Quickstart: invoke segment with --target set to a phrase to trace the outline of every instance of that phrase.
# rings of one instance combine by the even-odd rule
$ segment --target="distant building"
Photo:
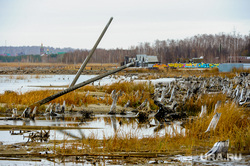
[[[202,56],[198,58],[194,58],[190,59],[190,62],[193,63],[200,63],[204,62],[204,57]]]
[[[160,63],[157,57],[157,56],[148,55],[144,54],[137,54],[136,57],[137,64],[135,65],[138,67],[149,67],[149,68],[153,67],[154,64],[156,64]]]
[[[49,48],[47,48],[47,50],[46,54],[49,55],[50,53]]]
[[[42,42],[41,45],[40,50],[40,54],[42,57],[45,53],[44,48]]]

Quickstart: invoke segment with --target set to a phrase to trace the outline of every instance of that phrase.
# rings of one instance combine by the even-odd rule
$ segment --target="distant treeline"
[[[245,57],[250,56],[250,35],[243,36],[239,34],[222,34],[209,35],[205,34],[201,35],[197,35],[192,37],[181,40],[157,40],[153,43],[145,42],[140,44],[136,46],[132,46],[128,49],[116,48],[118,49],[97,49],[89,62],[96,63],[119,63],[125,60],[125,56],[134,57],[138,54],[142,54],[153,55],[158,56],[159,61],[163,63],[173,63],[177,62],[188,63],[189,59],[203,57],[204,63],[217,63],[234,62],[238,61],[238,57],[243,56]],[[74,51],[59,55],[55,54],[45,57],[39,57],[39,55],[22,56],[10,57],[0,57],[0,61],[5,62],[49,62],[73,64],[82,63],[88,54],[90,50],[76,50]]]
[[[122,49],[104,50],[106,49],[98,49],[95,53],[91,59],[91,62],[102,63],[119,63],[123,61],[125,56],[134,57],[138,54],[142,54],[153,55],[158,56],[158,60],[163,63],[167,63],[180,62],[185,63],[189,62],[189,59],[203,57],[204,63],[221,63],[237,61],[237,57],[242,56],[250,56],[250,35],[244,36],[239,34],[235,35],[231,34],[224,34],[222,33],[217,35],[208,35],[206,34],[193,36],[193,37],[182,40],[157,40],[153,43],[145,42],[138,45],[126,50]],[[78,63],[82,62],[88,54],[88,51],[76,50],[76,51],[65,54],[62,60],[65,63]]]
[[[19,62],[36,63],[40,62],[51,63],[56,63],[61,62],[61,63],[63,62],[59,60],[62,60],[63,56],[64,55],[52,54],[47,56],[33,55],[29,55],[13,56],[0,56],[0,62]]]
[[[40,54],[40,50],[41,46],[0,46],[0,55],[18,56],[23,55],[38,55]],[[48,47],[44,46],[43,48],[45,53],[49,52],[49,54],[55,54],[59,52],[70,52],[76,50],[72,48],[60,48]]]
[[[41,60],[41,56],[39,55],[23,55],[21,56],[0,56],[0,62],[42,62]]]

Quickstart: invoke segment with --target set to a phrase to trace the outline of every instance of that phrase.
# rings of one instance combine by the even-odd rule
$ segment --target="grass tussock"
[[[206,105],[208,113],[212,113],[210,112],[214,111],[216,103],[217,103],[219,100],[222,104],[226,102],[227,98],[225,94],[224,94],[218,93],[220,94],[205,94],[201,96],[202,97],[198,99],[194,97],[193,97],[187,100],[185,104],[184,104],[182,109],[190,116],[195,116],[199,114],[202,106]]]

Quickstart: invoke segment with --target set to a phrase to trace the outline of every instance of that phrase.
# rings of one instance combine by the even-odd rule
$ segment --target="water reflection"
[[[56,139],[57,140],[69,139],[67,140],[77,139],[92,138],[101,139],[111,137],[115,135],[122,136],[128,135],[132,137],[135,136],[139,138],[146,137],[152,137],[156,134],[159,136],[163,136],[167,134],[171,135],[183,133],[184,135],[185,129],[181,127],[181,122],[165,123],[161,123],[153,117],[149,118],[149,120],[144,123],[140,123],[135,114],[121,115],[99,115],[91,116],[91,118],[87,118],[83,117],[79,112],[74,114],[65,114],[65,116],[54,117],[46,116],[36,117],[35,121],[31,120],[19,121],[18,120],[12,121],[0,121],[0,125],[15,125],[38,126],[54,126],[65,127],[65,130],[50,130],[50,139],[52,140]],[[67,127],[85,127],[98,128],[96,129],[67,129]],[[4,137],[14,137],[15,135],[8,134],[7,136],[5,132],[1,131],[0,130],[0,134],[4,134]],[[9,144],[8,139],[4,139],[1,136],[0,141],[5,144]],[[27,141],[26,139],[21,139],[18,136],[16,142],[20,142]],[[24,131],[23,135],[27,134]]]

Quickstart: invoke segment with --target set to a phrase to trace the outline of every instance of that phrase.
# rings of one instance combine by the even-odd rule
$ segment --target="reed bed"
[[[185,126],[186,130],[186,134],[184,138],[186,138],[194,143],[195,146],[199,146],[195,142],[201,142],[205,146],[212,146],[215,142],[229,139],[230,143],[231,151],[248,151],[249,153],[250,147],[250,121],[249,117],[246,111],[242,108],[237,107],[234,103],[229,102],[229,103],[220,106],[217,110],[218,113],[221,113],[221,116],[215,130],[205,134],[205,132],[215,113],[214,114],[213,110],[208,111],[208,115],[202,118],[198,118],[192,121],[189,121]]]
[[[88,85],[81,88],[77,90],[64,95],[50,102],[57,103],[63,104],[64,100],[68,106],[72,104],[77,106],[81,106],[83,105],[88,106],[88,104],[106,104],[111,105],[112,101],[110,94],[115,88],[117,92],[120,91],[124,92],[119,99],[117,104],[122,106],[126,104],[129,99],[131,101],[130,106],[134,108],[138,107],[146,98],[150,103],[150,105],[153,110],[158,109],[154,102],[151,98],[151,94],[153,91],[153,85],[149,86],[145,86],[145,83],[123,82],[115,83],[105,86],[96,86]],[[32,91],[24,93],[10,92],[5,92],[4,94],[0,94],[0,103],[5,103],[10,110],[18,105],[22,105],[21,109],[23,110],[25,107],[30,105],[47,97],[59,92],[58,90],[41,90],[37,91]],[[106,92],[102,99],[96,96],[86,95],[88,91],[93,92]],[[137,96],[135,93],[138,91]],[[45,109],[45,107],[42,108]]]
[[[214,114],[212,111],[202,118],[196,118],[187,122],[184,126],[185,128],[185,133],[180,133],[175,129],[173,128],[173,134],[166,133],[165,136],[160,136],[156,133],[153,135],[148,137],[140,138],[138,130],[125,135],[123,131],[118,131],[114,136],[107,138],[104,136],[102,140],[97,139],[95,135],[78,141],[74,141],[74,143],[66,142],[66,146],[60,146],[55,153],[62,154],[77,154],[82,153],[87,154],[91,153],[100,154],[122,154],[126,153],[149,154],[177,154],[198,155],[201,153],[206,153],[213,146],[215,142],[229,139],[230,143],[229,152],[237,152],[246,153],[250,151],[250,125],[249,118],[243,109],[239,108],[232,103],[228,103],[218,108],[217,112],[222,114],[218,124],[215,130],[205,134],[205,132]]]
[[[196,117],[191,118],[184,123],[185,133],[180,133],[175,129],[173,127],[173,135],[166,132],[165,136],[160,136],[156,133],[153,135],[146,138],[140,138],[137,132],[125,135],[122,131],[118,131],[113,137],[109,138],[104,137],[101,141],[94,136],[73,142],[64,141],[64,146],[54,145],[56,153],[69,154],[79,153],[79,146],[82,153],[105,153],[118,152],[159,153],[174,152],[176,151],[188,154],[205,153],[212,147],[215,142],[230,139],[230,146],[229,151],[234,152],[250,152],[250,123],[249,114],[247,108],[240,108],[232,102],[227,99],[225,95],[219,94],[216,95],[203,95],[199,100],[189,99],[183,107],[183,110]],[[60,97],[52,101],[54,103],[61,103],[65,100],[68,105],[73,104],[81,106],[83,104],[100,103],[111,104],[112,100],[110,94],[114,89],[126,92],[118,99],[118,104],[123,105],[129,100],[131,101],[130,106],[135,108],[147,98],[150,102],[151,109],[157,109],[152,100],[151,95],[154,90],[152,85],[150,86],[144,83],[124,82],[120,82],[105,86],[86,86],[80,89]],[[0,95],[0,103],[6,103],[7,107],[13,107],[19,104],[24,105],[29,105],[33,103],[58,92],[59,91],[45,90],[43,91],[34,91],[25,93],[7,92]],[[169,69],[162,69],[153,71],[146,69],[142,69],[141,73],[152,73],[149,78],[170,77],[178,76],[187,77],[192,75],[207,77],[218,75],[224,77],[234,77],[235,73],[246,72],[246,70],[235,70],[234,73],[219,73],[217,69],[198,71],[192,70],[192,71]],[[222,114],[215,130],[205,134],[205,132],[214,115],[214,108],[217,101],[223,102],[216,111]],[[87,91],[96,92],[105,92],[105,99],[99,99],[94,96],[86,96]],[[197,117],[200,112],[201,105],[207,105],[207,115],[201,118]]]
[[[161,136],[156,132],[150,136],[141,138],[139,130],[127,134],[119,129],[112,137],[104,137],[100,140],[94,135],[75,142],[74,143],[66,142],[66,146],[58,148],[56,153],[61,154],[72,154],[79,153],[79,146],[81,153],[100,153],[107,154],[114,153],[119,154],[126,153],[149,154],[172,154],[181,153],[189,155],[198,155],[201,153],[205,153],[210,149],[211,149],[215,142],[221,141],[229,139],[230,143],[229,152],[234,153],[234,152],[247,153],[250,151],[250,123],[249,114],[246,108],[240,108],[232,102],[226,100],[226,97],[222,94],[215,95],[205,95],[200,98],[199,101],[194,102],[190,98],[189,105],[196,104],[200,107],[202,105],[207,105],[207,115],[203,117],[198,117],[200,110],[198,106],[195,114],[196,116],[188,118],[184,123],[185,132],[179,132],[176,128],[172,127],[172,133],[165,131],[165,135]],[[222,114],[215,130],[205,133],[212,119],[215,114],[214,109],[214,105],[219,99],[223,103],[217,108],[216,112]],[[185,109],[193,109],[192,107],[188,107]]]

